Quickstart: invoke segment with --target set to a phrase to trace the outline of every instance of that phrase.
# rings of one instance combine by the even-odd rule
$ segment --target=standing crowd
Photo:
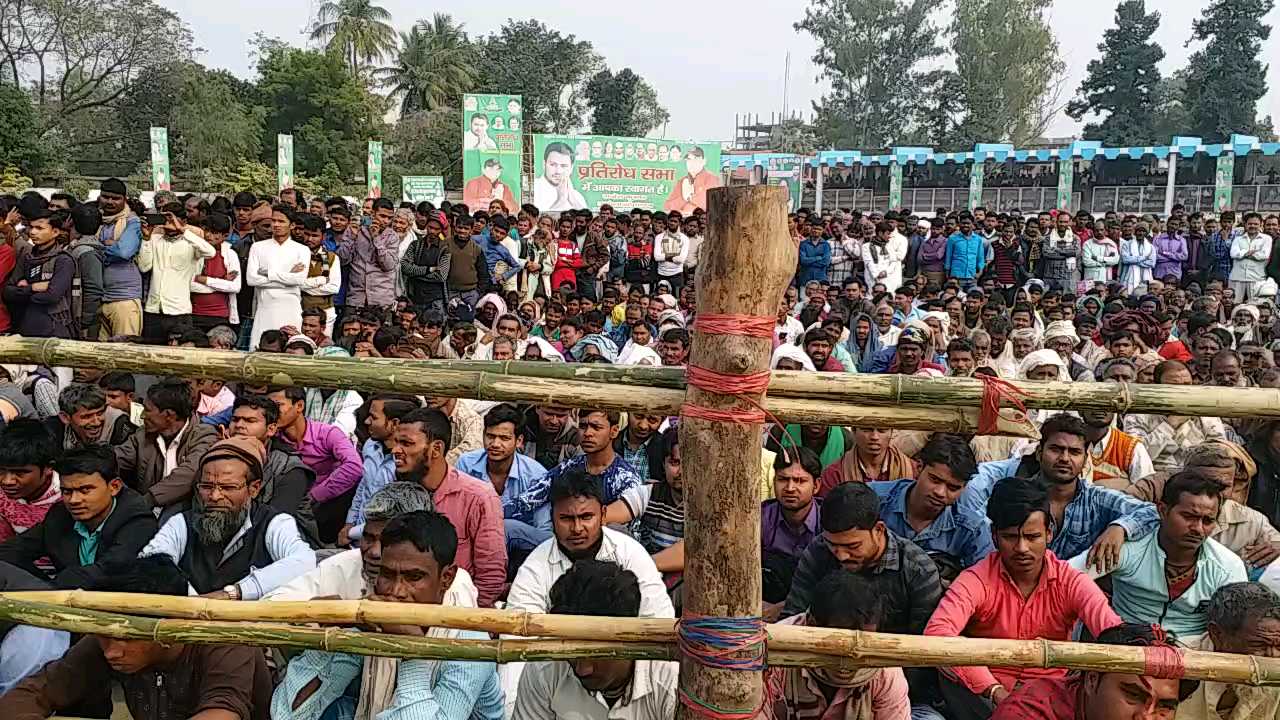
[[[683,605],[684,505],[678,419],[654,414],[169,377],[31,365],[1,365],[0,378],[0,590],[85,589],[251,600],[361,599],[602,616],[677,617]],[[799,424],[766,426],[760,468],[762,587],[758,590],[768,620],[819,627],[972,638],[1073,640],[1273,656],[1280,648],[1280,420],[1039,410],[1028,413],[1039,440]],[[114,178],[91,203],[65,195],[0,197],[0,333],[343,358],[523,360],[683,367],[689,358],[704,214],[568,211],[554,218],[533,208],[402,205],[371,197],[357,210],[340,198],[175,196],[162,192],[145,208]],[[883,373],[1038,381],[1280,387],[1272,346],[1280,344],[1274,301],[1280,270],[1280,218],[1172,213],[1168,218],[986,212],[981,208],[920,218],[910,213],[797,212],[789,220],[799,265],[777,313],[772,369],[803,372]],[[677,662],[606,659],[520,663],[388,659],[314,650],[288,655],[253,647],[124,640],[0,623],[0,710],[21,717],[108,717],[116,684],[135,719],[455,720],[668,719],[680,703]],[[771,667],[759,716],[768,720],[987,720],[1280,719],[1280,690],[1132,674],[986,667],[823,669]],[[384,624],[361,629],[437,640],[487,637],[474,631]]]

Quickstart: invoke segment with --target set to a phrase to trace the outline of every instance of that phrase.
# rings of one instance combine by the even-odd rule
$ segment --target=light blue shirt
[[[69,648],[70,634],[64,631],[58,631],[30,626],[18,625],[11,629],[0,644],[0,693],[7,692],[27,677],[42,669],[45,665],[62,657]]]
[[[888,529],[900,537],[910,540],[928,553],[944,553],[956,559],[965,568],[971,567],[994,550],[989,524],[984,515],[976,515],[956,505],[948,506],[929,526],[918,532],[908,523],[906,504],[908,494],[917,482],[913,480],[904,479],[892,481],[875,481],[867,483],[881,499],[880,518]]]
[[[346,517],[346,524],[354,526],[363,526],[365,521],[364,508],[371,496],[395,480],[395,469],[394,458],[382,442],[369,438],[361,448],[362,462],[362,475]]]
[[[377,720],[503,720],[504,700],[495,663],[476,661],[437,661],[418,659],[401,659],[397,667],[396,688],[391,705],[377,715]],[[354,698],[344,698],[348,686],[362,677],[364,658],[357,655],[309,650],[290,661],[284,679],[274,692],[271,705],[271,717],[298,720],[318,720],[334,705],[336,711],[327,715],[337,720],[353,720],[356,708]],[[316,679],[321,681],[320,687],[295,710],[292,703],[301,690]],[[489,639],[486,632],[459,630],[459,639]]]
[[[501,495],[504,518],[518,520],[534,527],[546,530],[551,530],[551,516],[548,489],[547,470],[533,458],[518,452],[513,456],[513,462]],[[483,448],[463,453],[455,464],[458,471],[487,482],[491,482],[487,470],[487,452]]]
[[[295,519],[286,513],[280,513],[271,519],[265,531],[265,546],[273,562],[265,567],[251,569],[249,574],[238,582],[242,600],[255,600],[315,568],[316,564],[315,552],[299,533]],[[165,554],[177,565],[186,550],[189,530],[184,514],[178,514],[169,519],[140,553],[139,558]],[[226,545],[222,554],[225,559],[239,550],[253,525],[250,514],[242,526]],[[189,584],[189,595],[199,595]]]

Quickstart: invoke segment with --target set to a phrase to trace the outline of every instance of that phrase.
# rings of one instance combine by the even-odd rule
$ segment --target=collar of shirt
[[[902,570],[901,555],[901,541],[892,531],[886,531],[886,546],[878,562],[873,567],[868,568],[873,575],[888,571],[895,572]]]
[[[1059,558],[1050,550],[1046,549],[1042,572],[1033,594],[1045,589],[1050,585],[1058,582],[1067,563]],[[1020,592],[1001,560],[998,552],[994,552],[984,560],[991,563],[996,578],[1007,588],[1011,588],[1015,593]]]
[[[601,561],[618,562],[617,544],[612,536],[616,532],[606,527],[602,529],[602,541],[594,559]],[[552,544],[548,558],[548,563],[558,575],[568,571],[574,562],[564,554],[557,540],[553,537]]]
[[[117,505],[117,501],[114,497],[107,515],[94,531],[90,531],[81,521],[76,521],[73,526],[74,530],[80,538],[80,560],[82,565],[91,564],[94,560],[101,535],[106,524]]]
[[[191,426],[191,420],[189,419],[170,442],[166,442],[161,434],[157,434],[156,441],[165,462],[165,475],[170,474],[177,465],[177,452],[186,431]]]
[[[940,515],[921,531],[915,531],[908,521],[906,502],[911,489],[915,487],[916,480],[904,480],[893,481],[893,487],[889,492],[883,505],[882,515],[887,513],[896,527],[890,526],[890,531],[914,541],[923,540],[948,533],[956,529],[955,506],[946,506]]]
[[[466,483],[475,483],[484,482],[477,478],[459,470],[455,467],[450,467],[444,479],[432,494],[437,504],[441,498],[454,494],[464,492],[466,488]]]

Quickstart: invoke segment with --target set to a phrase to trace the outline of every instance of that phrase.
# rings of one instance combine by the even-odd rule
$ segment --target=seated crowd
[[[678,418],[654,414],[106,372],[102,369],[4,365],[0,378],[0,590],[79,589],[244,600],[362,599],[592,616],[677,617],[683,604],[685,511]],[[770,622],[943,637],[1067,640],[1275,656],[1280,640],[1280,421],[1037,409],[1027,416],[1037,440],[798,424],[764,427],[759,490],[762,586],[754,589]],[[684,366],[689,360],[702,215],[564,213],[555,224],[532,209],[400,208],[370,199],[360,225],[345,204],[308,203],[290,189],[271,207],[242,192],[219,213],[202,200],[162,204],[170,224],[142,230],[119,185],[108,181],[94,210],[111,224],[89,231],[82,209],[22,208],[27,264],[87,235],[114,249],[126,234],[144,247],[110,263],[149,273],[146,310],[132,331],[127,299],[103,300],[92,319],[104,340],[338,357],[448,358]],[[796,280],[779,310],[771,367],[780,371],[982,376],[1039,381],[1280,387],[1271,353],[1273,306],[1213,263],[1133,285],[1064,277],[1055,243],[1130,242],[1155,230],[1149,219],[1107,219],[1096,229],[1064,214],[1018,217],[945,212],[925,231],[905,212],[886,217],[801,213],[793,217],[802,244]],[[515,663],[387,658],[314,650],[288,656],[254,647],[114,639],[11,624],[0,625],[0,713],[108,717],[115,681],[133,718],[372,720],[672,719],[681,705],[677,662],[604,659]],[[769,667],[759,716],[767,720],[1153,720],[1280,719],[1280,690],[1117,673],[968,666],[842,669]],[[39,279],[3,295],[20,333],[90,338],[84,316],[55,333]],[[361,630],[444,640],[488,637],[476,631],[379,623]],[[1200,248],[1260,235],[1252,216],[1237,236],[1225,212]],[[919,256],[886,286],[885,255],[900,245]],[[190,304],[176,307],[159,273],[178,267]],[[835,284],[831,249],[859,246]],[[1187,218],[1169,217],[1161,233],[1184,238]],[[654,244],[687,263],[645,261]],[[943,269],[926,254],[948,232]],[[248,303],[237,280],[237,253],[244,253]],[[218,317],[199,296],[223,294]],[[804,243],[828,247],[822,263]]]

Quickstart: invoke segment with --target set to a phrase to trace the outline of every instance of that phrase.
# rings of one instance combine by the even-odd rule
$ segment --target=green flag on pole
[[[383,145],[381,141],[370,140],[368,144],[368,161],[367,165],[368,197],[378,198],[382,196]]]
[[[292,135],[286,134],[277,134],[277,157],[278,191],[293,187],[294,179],[294,152]]]
[[[157,191],[164,190],[171,190],[171,180],[167,128],[163,127],[150,127],[151,160],[152,170],[153,189]]]

